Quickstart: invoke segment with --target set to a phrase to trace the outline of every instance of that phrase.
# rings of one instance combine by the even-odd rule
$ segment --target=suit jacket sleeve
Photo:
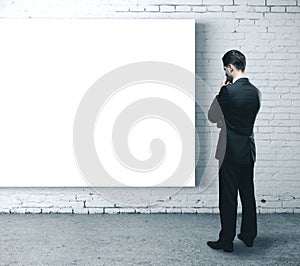
[[[227,87],[225,86],[223,86],[220,91],[219,93],[214,99],[212,103],[208,112],[208,117],[209,121],[213,123],[217,123],[223,121],[224,117],[224,116],[228,110],[228,96]]]

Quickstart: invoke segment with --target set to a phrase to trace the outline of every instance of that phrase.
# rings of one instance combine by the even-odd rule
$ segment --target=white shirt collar
[[[234,78],[232,82],[233,83],[239,79],[242,78],[247,78],[247,76],[241,76]]]

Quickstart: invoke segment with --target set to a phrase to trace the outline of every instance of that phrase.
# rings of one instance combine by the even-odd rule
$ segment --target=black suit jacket
[[[261,92],[254,85],[250,83],[248,78],[242,77],[235,81],[234,83],[223,86],[211,105],[208,114],[209,121],[218,125],[221,129],[219,136],[215,158],[223,162],[235,164],[244,164],[255,163],[256,159],[256,150],[253,129],[256,117],[261,105]]]

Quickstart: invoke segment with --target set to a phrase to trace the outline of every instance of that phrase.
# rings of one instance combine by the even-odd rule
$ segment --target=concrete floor
[[[258,236],[253,248],[247,248],[238,238],[234,242],[234,253],[227,253],[210,249],[206,244],[206,240],[216,240],[219,229],[219,216],[210,214],[112,214],[97,215],[63,214],[1,214],[0,219],[0,265],[153,265],[290,265],[300,265],[300,214],[268,214],[258,215]],[[239,227],[240,221],[240,215],[237,222]]]

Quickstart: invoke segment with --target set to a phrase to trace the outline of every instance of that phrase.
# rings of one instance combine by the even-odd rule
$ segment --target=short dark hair
[[[226,52],[222,58],[223,64],[224,66],[228,66],[230,64],[234,65],[238,70],[244,71],[246,66],[246,59],[244,55],[240,51],[236,50],[231,50],[227,52]]]

